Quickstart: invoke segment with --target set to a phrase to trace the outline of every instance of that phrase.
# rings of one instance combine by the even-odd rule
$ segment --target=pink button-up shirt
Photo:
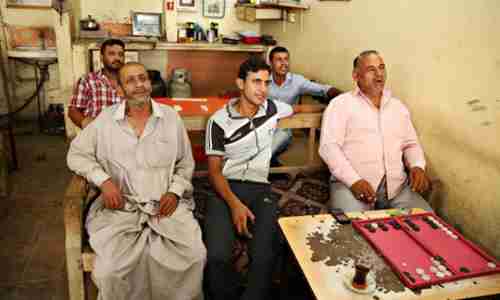
[[[387,176],[387,190],[389,199],[394,198],[402,189],[407,177],[404,167],[403,158],[410,168],[417,166],[425,170],[425,158],[410,117],[409,111],[401,101],[392,97],[389,90],[384,91],[379,110],[358,88],[354,91],[342,94],[329,104],[323,115],[319,153],[328,166],[331,172],[336,178],[349,187],[358,180],[365,179],[371,184],[372,188],[376,190],[383,176]]]

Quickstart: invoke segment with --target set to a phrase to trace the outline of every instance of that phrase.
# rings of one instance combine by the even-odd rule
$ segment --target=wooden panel
[[[245,7],[241,6],[237,6],[235,7],[236,15],[237,19],[243,21],[245,21],[246,14],[245,9]]]
[[[22,47],[39,48],[43,47],[53,49],[56,47],[56,39],[54,29],[49,27],[25,26],[8,26],[9,37],[10,43],[10,48]]]
[[[123,23],[103,22],[101,24],[101,29],[107,31],[111,36],[116,37],[121,37],[130,36],[132,32],[132,24]]]
[[[167,73],[170,78],[173,69],[178,68],[186,68],[191,72],[192,82],[192,97],[201,97],[216,96],[224,90],[232,89],[236,89],[235,82],[240,64],[249,57],[249,53],[229,52],[215,51],[211,52],[201,51],[197,52],[189,51],[168,51],[168,58]]]
[[[246,7],[246,20],[250,22],[254,22],[257,20],[277,20],[281,19],[281,11],[280,9],[268,8],[262,8]]]

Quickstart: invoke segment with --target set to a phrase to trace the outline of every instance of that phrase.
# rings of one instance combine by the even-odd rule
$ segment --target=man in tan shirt
[[[201,238],[201,230],[192,213],[194,206],[191,181],[194,165],[189,139],[180,116],[170,107],[151,101],[151,83],[144,67],[137,63],[128,63],[120,71],[120,83],[125,95],[125,101],[107,108],[75,138],[71,145],[67,159],[70,169],[101,188],[102,194],[91,206],[86,222],[86,227],[90,237],[90,244],[96,254],[95,268],[93,272],[93,278],[99,290],[99,300],[130,299],[153,300],[202,299],[202,275],[206,257],[206,250]]]

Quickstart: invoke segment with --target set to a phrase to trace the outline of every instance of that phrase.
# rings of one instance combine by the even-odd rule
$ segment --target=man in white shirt
[[[107,108],[73,140],[67,158],[69,168],[100,188],[103,193],[92,205],[85,223],[90,237],[89,242],[96,255],[93,278],[99,290],[99,300],[117,299],[124,300],[134,299],[151,300],[203,299],[202,288],[202,275],[206,257],[206,251],[201,238],[201,230],[192,213],[194,206],[191,181],[194,165],[189,139],[180,117],[173,108],[151,101],[151,83],[143,65],[136,63],[127,63],[119,72],[120,84],[125,94],[125,101]]]
[[[288,104],[267,99],[267,92],[270,81],[270,68],[264,61],[257,57],[252,57],[243,63],[240,67],[237,83],[242,95],[232,100],[223,108],[212,115],[207,124],[206,137],[206,152],[208,156],[209,179],[217,195],[207,200],[204,229],[206,246],[208,251],[206,278],[207,290],[211,300],[238,299],[244,300],[267,299],[272,278],[272,273],[278,247],[277,201],[272,195],[270,185],[267,181],[273,134],[279,120],[293,114],[293,108]],[[237,235],[249,238],[249,255],[250,259],[247,285],[242,295],[238,295],[238,274],[234,271],[231,259],[232,248]]]

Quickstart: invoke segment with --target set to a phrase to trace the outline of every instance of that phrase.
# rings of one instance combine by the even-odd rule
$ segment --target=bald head
[[[145,66],[137,62],[130,62],[123,65],[123,67],[119,71],[119,83],[125,95],[125,98],[129,101],[134,99],[139,100],[149,99],[152,90],[151,83],[149,79]]]
[[[148,75],[146,69],[144,65],[138,62],[127,62],[120,68],[118,76],[118,83],[123,87],[124,80],[123,80],[127,75],[128,71],[129,73],[129,68],[131,68],[142,69],[146,75]]]

